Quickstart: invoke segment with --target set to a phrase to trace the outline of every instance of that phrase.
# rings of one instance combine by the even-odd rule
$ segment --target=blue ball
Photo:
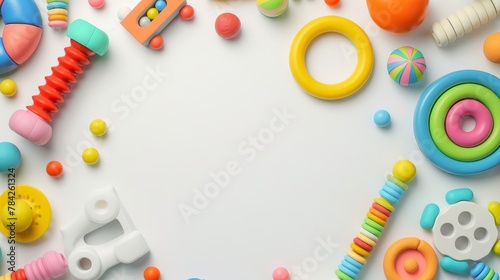
[[[385,127],[390,124],[391,118],[391,117],[389,113],[385,110],[378,110],[374,115],[373,119],[376,125],[380,127]]]
[[[156,9],[161,12],[167,5],[166,1],[164,0],[158,0],[157,2],[156,0],[155,7]]]
[[[19,166],[21,162],[21,154],[19,149],[13,144],[9,142],[0,142],[0,173],[10,173],[9,169],[17,169]]]

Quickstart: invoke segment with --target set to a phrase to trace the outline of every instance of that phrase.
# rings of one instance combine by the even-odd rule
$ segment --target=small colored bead
[[[271,18],[277,17],[283,14],[287,9],[289,0],[257,0],[256,2],[258,10],[260,11],[260,13],[267,17],[273,17]]]
[[[273,272],[273,280],[289,280],[289,273],[286,268],[282,267],[277,267]]]
[[[381,233],[381,232],[367,224],[368,223],[363,223],[362,226],[363,229],[369,232],[377,237],[377,238],[380,237]]]
[[[167,3],[163,0],[159,0],[155,2],[155,8],[160,12],[165,9],[165,8],[167,5]]]
[[[363,228],[361,230],[360,228],[360,233],[362,234],[368,238],[369,238],[375,242],[378,242],[378,237],[372,233],[368,231]]]
[[[149,43],[149,47],[154,50],[159,50],[163,47],[164,43],[164,42],[163,38],[159,35],[156,35],[151,39]]]
[[[350,271],[357,275],[361,272],[361,269],[353,265],[344,258],[341,263],[342,266],[346,268]]]
[[[5,79],[1,82],[0,83],[0,92],[4,95],[8,97],[15,95],[17,91],[17,86],[13,79]]]
[[[350,257],[351,256],[347,255],[343,258],[352,265],[360,269],[362,269],[363,265],[363,264]]]
[[[48,3],[47,8],[49,10],[58,8],[67,10],[68,8],[68,4],[64,2],[51,2],[53,3]]]
[[[58,161],[50,161],[46,166],[46,173],[50,176],[55,177],[59,177],[62,173],[63,172],[63,168],[62,164]]]
[[[373,119],[373,120],[378,127],[384,127],[388,126],[391,120],[391,117],[388,111],[384,110],[379,110],[374,114]]]
[[[418,269],[418,263],[415,259],[411,258],[408,258],[403,264],[404,270],[409,273],[411,274],[415,273]]]
[[[392,172],[395,177],[405,183],[411,182],[416,174],[416,168],[414,164],[410,161],[406,160],[399,160],[393,167],[393,168]]]
[[[179,12],[179,16],[184,20],[191,20],[194,16],[194,11],[193,7],[189,5],[185,5],[184,8],[183,6]]]
[[[352,250],[348,250],[347,253],[348,256],[355,260],[363,265],[366,265],[367,261],[366,259],[357,254]]]
[[[390,186],[386,184],[381,188],[385,191],[397,199],[398,202],[399,200],[400,199],[402,194],[399,193],[390,187]]]
[[[364,223],[368,224],[368,225],[377,230],[381,232],[382,232],[384,228],[385,227],[368,218],[365,218],[364,221]]]
[[[105,4],[105,0],[88,0],[89,5],[93,8],[98,9],[102,8]]]
[[[103,136],[107,131],[107,126],[106,122],[101,119],[93,119],[95,120],[91,121],[89,128],[92,134],[96,136]]]
[[[20,150],[13,144],[9,142],[0,142],[0,173],[7,173],[11,171],[10,169],[16,169],[20,166],[22,158],[21,155]]]
[[[231,13],[224,13],[220,15],[216,18],[215,25],[215,29],[216,31],[219,36],[225,39],[231,39],[236,37],[240,32],[241,23],[238,17],[235,15]]]
[[[148,10],[146,14],[148,18],[152,20],[158,16],[159,12],[156,8],[152,8],[148,9]]]
[[[139,25],[142,27],[148,26],[151,22],[151,19],[149,17],[145,16],[143,17],[141,17],[139,21]]]
[[[355,280],[343,272],[339,269],[338,268],[335,272],[335,273],[340,280]]]
[[[357,239],[358,238],[372,247],[374,247],[376,244],[376,242],[359,232],[356,235]]]
[[[369,212],[368,211],[367,216],[370,220],[372,220],[378,224],[380,224],[382,226],[386,226],[386,221],[385,221],[381,219],[375,215]]]
[[[383,197],[379,197],[374,199],[375,202],[384,208],[392,212],[394,211],[394,208],[392,204],[384,198]]]
[[[394,191],[398,193],[399,195],[403,195],[404,193],[404,189],[403,189],[396,184],[389,180],[386,180],[385,185],[385,186],[390,188]]]
[[[338,268],[343,272],[350,277],[350,278],[355,279],[357,278],[358,274],[357,274],[341,264]]]
[[[150,266],[145,269],[143,275],[144,273],[144,279],[147,280],[157,280],[159,279],[161,274],[159,269],[157,267],[153,266]]]
[[[379,204],[375,202],[373,204],[372,202],[372,207],[377,210],[381,212],[383,214],[388,217],[390,217],[391,213],[391,211],[390,211]]]
[[[355,244],[362,248],[368,252],[370,252],[373,248],[373,247],[364,242],[358,238],[357,237],[353,239],[354,244]]]
[[[486,58],[491,62],[496,63],[500,63],[500,32],[496,32],[488,36],[483,45],[483,51]]]
[[[99,157],[99,152],[94,148],[88,148],[84,150],[82,154],[82,158],[84,162],[90,165],[92,165],[96,164],[99,160],[100,156]]]
[[[407,190],[408,188],[408,186],[404,183],[392,175],[390,174],[389,173],[386,177],[387,180],[395,184],[403,190]]]
[[[374,215],[380,219],[386,222],[388,221],[389,217],[385,215],[381,212],[373,207],[370,207],[369,212],[370,213]]]
[[[380,189],[379,192],[380,195],[387,200],[392,204],[395,205],[399,201],[398,198],[397,198],[393,196],[385,190],[384,189]]]

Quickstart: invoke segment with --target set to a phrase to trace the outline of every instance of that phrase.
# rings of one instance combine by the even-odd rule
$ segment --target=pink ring
[[[464,99],[456,103],[451,107],[446,116],[445,125],[446,132],[451,141],[452,141],[457,145],[464,147],[474,147],[484,142],[489,136],[493,127],[493,121],[492,116],[487,107],[477,100],[471,99]],[[475,126],[473,130],[469,132],[463,130],[460,125],[460,121],[465,116],[471,116],[475,121]]]

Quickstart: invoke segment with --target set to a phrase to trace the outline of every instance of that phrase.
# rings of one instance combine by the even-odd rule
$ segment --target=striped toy
[[[397,204],[404,192],[409,187],[405,184],[414,179],[416,173],[416,169],[412,162],[405,160],[400,160],[393,166],[392,175],[388,175],[387,179],[382,187],[379,191],[380,197],[374,199],[374,201],[367,214],[361,226],[361,230],[358,232],[350,245],[350,249],[344,257],[341,263],[335,273],[340,280],[353,280],[357,278],[363,267],[367,263],[367,259],[370,255],[385,227],[391,214],[394,210],[394,205]]]
[[[483,262],[476,262],[470,271],[470,276],[474,278],[476,280],[499,280],[499,274],[496,272]]]
[[[48,19],[49,23],[48,22],[49,27],[56,29],[65,29],[68,25],[68,0],[47,0]]]

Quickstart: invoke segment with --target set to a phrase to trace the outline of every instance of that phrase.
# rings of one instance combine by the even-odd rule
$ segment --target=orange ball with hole
[[[494,63],[500,63],[500,32],[496,32],[488,36],[483,45],[483,50],[484,54],[488,60]]]
[[[424,20],[426,16],[429,0],[367,0],[367,4],[370,15],[374,22],[381,28],[390,32],[400,34],[409,32],[417,28]]]
[[[46,172],[49,176],[54,177],[58,177],[62,174],[63,170],[63,168],[62,164],[58,161],[50,161],[46,166]]]
[[[144,279],[147,280],[158,280],[160,277],[160,272],[158,268],[154,266],[148,266],[144,271]]]

